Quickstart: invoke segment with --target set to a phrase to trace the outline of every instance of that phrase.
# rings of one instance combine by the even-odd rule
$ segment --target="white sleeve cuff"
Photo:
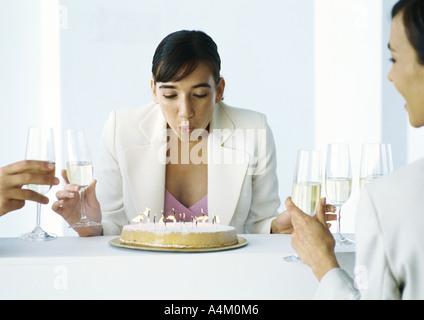
[[[334,268],[328,272],[321,280],[317,290],[315,294],[314,299],[319,300],[360,300],[360,294],[358,290],[354,287],[354,282],[352,278],[343,270],[339,268]]]

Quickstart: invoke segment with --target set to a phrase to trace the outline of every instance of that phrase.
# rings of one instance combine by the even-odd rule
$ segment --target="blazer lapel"
[[[216,104],[214,113],[210,128],[211,128],[208,143],[208,212],[210,216],[216,215],[219,217],[222,224],[229,224],[234,214],[238,202],[250,159],[248,154],[243,150],[238,150],[233,148],[230,137],[234,135],[235,126],[229,117],[224,113],[220,104]]]
[[[155,106],[148,113],[144,115],[140,122],[139,128],[141,132],[147,139],[145,144],[124,149],[125,164],[124,168],[126,169],[125,175],[135,211],[134,216],[145,210],[146,207],[150,208],[153,215],[155,214],[159,217],[164,207],[165,173],[166,171],[166,150],[167,146],[166,137],[166,122],[159,107]]]

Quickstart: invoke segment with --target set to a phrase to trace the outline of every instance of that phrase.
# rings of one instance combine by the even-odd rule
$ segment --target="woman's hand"
[[[29,189],[21,189],[25,185],[31,184],[44,185],[56,185],[60,182],[58,178],[54,176],[55,165],[48,162],[31,160],[26,160],[11,164],[0,169],[0,216],[1,216],[11,211],[18,210],[24,206],[26,200],[34,201],[42,204],[46,204],[50,201],[47,197]]]
[[[65,186],[64,190],[58,191],[56,194],[58,201],[55,201],[52,206],[52,210],[60,215],[71,225],[79,221],[81,217],[81,210],[80,195],[79,193],[80,187],[74,184],[70,184],[68,179],[66,170],[62,170],[62,176],[67,185]],[[101,222],[102,219],[100,206],[95,193],[95,189],[97,181],[93,180],[85,191],[84,198],[84,202],[87,218],[92,221]],[[97,236],[102,234],[102,226],[96,226],[94,227],[73,228],[81,237]]]
[[[271,233],[276,234],[290,234],[293,232],[293,228],[291,216],[289,215],[288,211],[285,211],[279,215],[276,219],[274,219],[271,225]],[[337,216],[332,213],[336,212],[336,208],[332,205],[329,205],[320,203],[318,207],[316,212],[321,211],[319,212],[324,212],[324,217],[325,221],[332,221],[336,220]],[[313,218],[317,219],[318,215],[316,214]],[[328,223],[328,227],[332,224]]]
[[[287,211],[284,211],[284,212],[277,216],[277,218],[272,221],[271,226],[271,233],[274,234],[291,234],[293,230],[293,227],[291,222],[291,218]]]
[[[321,199],[321,205],[319,206],[315,217],[311,217],[302,211],[292,202],[291,198],[287,198],[285,204],[293,225],[294,229],[291,242],[292,246],[304,263],[310,266],[316,277],[320,281],[325,274],[332,269],[339,267],[334,251],[335,241],[331,233],[328,228],[325,216],[325,210],[322,209],[326,207],[325,199]]]

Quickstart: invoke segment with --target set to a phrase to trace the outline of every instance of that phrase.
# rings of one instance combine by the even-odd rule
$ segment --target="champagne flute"
[[[367,143],[362,145],[361,161],[360,172],[360,185],[361,189],[367,183],[387,174],[393,170],[393,165],[391,145],[389,144]]]
[[[28,133],[25,160],[32,160],[46,161],[55,164],[55,150],[53,129],[45,127],[29,127]],[[21,236],[21,239],[29,241],[47,241],[56,239],[56,235],[43,230],[41,226],[41,204],[37,202],[37,210],[36,225],[33,231],[25,234]],[[52,185],[41,185],[29,184],[27,188],[43,195],[44,195],[51,189]],[[55,170],[53,170],[47,174],[55,175]],[[41,172],[30,172],[31,173],[43,173]]]
[[[327,198],[330,202],[336,206],[337,212],[337,231],[333,235],[337,244],[344,245],[349,245],[355,242],[343,236],[341,232],[341,207],[349,198],[351,194],[352,184],[352,173],[351,169],[349,145],[347,144],[329,144],[328,147],[327,154],[326,173],[325,175],[326,181],[325,185]]]
[[[307,214],[311,216],[315,215],[316,208],[319,203],[321,196],[322,171],[321,168],[321,152],[313,150],[299,150],[298,153],[292,188],[292,200],[297,207]],[[283,258],[289,262],[303,263],[297,254]]]
[[[67,144],[67,161],[66,166],[68,179],[71,184],[75,184],[80,187],[81,217],[79,221],[68,227],[72,228],[98,226],[102,224],[90,220],[86,217],[84,196],[86,189],[93,179],[93,169],[91,157],[85,131],[83,130],[68,130],[66,138]]]

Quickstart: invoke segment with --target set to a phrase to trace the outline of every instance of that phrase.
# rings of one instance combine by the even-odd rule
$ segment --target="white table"
[[[90,238],[64,237],[49,242],[39,243],[28,242],[15,238],[0,238],[0,299],[135,299],[246,300],[283,299],[312,299],[318,283],[308,266],[284,262],[283,258],[293,253],[289,235],[240,235],[248,240],[248,245],[242,248],[226,251],[206,253],[176,253],[143,251],[112,247],[108,242],[115,237],[94,237]],[[337,256],[342,267],[352,275],[355,261],[354,246],[336,247]]]

